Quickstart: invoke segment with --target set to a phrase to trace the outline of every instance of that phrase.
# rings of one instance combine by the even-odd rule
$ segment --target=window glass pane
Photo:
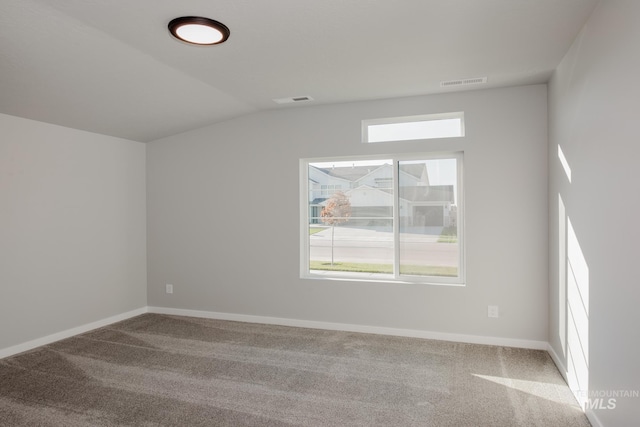
[[[399,240],[400,274],[412,276],[442,276],[455,277],[459,275],[460,246],[458,242],[457,211],[457,162],[455,158],[399,162]]]
[[[452,113],[444,113],[413,116],[384,118],[363,120],[363,142],[369,143],[431,139],[436,138],[464,137],[464,112],[454,112]]]
[[[462,136],[461,118],[450,119],[434,120],[372,125],[368,125],[368,142],[401,141],[423,139],[454,137]]]
[[[462,223],[459,217],[463,216],[461,171],[462,153],[424,154],[418,155],[405,155],[398,159],[356,160],[341,158],[329,161],[302,160],[304,181],[302,197],[303,207],[302,239],[301,277],[323,277],[347,280],[356,279],[426,283],[464,284]]]
[[[394,191],[393,186],[393,162],[389,160],[364,161],[309,163],[308,171],[309,237],[309,270],[315,274],[338,272],[342,274],[373,275],[392,275],[394,259],[393,210]]]

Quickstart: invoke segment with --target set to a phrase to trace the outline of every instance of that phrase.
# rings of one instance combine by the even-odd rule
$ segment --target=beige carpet
[[[138,317],[8,358],[0,360],[0,426],[272,426],[290,425],[309,426],[533,426],[556,427],[590,426],[547,353],[538,351],[437,341],[242,323],[151,314]]]

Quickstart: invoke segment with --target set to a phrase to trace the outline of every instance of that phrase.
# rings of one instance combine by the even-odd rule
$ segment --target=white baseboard
[[[148,307],[148,312],[153,313],[214,319],[285,326],[364,333],[440,340],[447,341],[523,348],[541,350],[548,350],[548,343],[544,341],[527,340],[469,335],[445,333],[410,329],[404,329],[361,325],[316,321],[282,318],[204,311],[158,307]]]
[[[147,312],[147,307],[143,307],[138,309],[116,315],[93,322],[56,333],[20,344],[6,348],[0,350],[0,359],[5,358],[20,353],[45,345],[83,333],[121,321]]]
[[[599,419],[596,415],[594,411],[590,409],[584,412],[592,426],[593,427],[604,427],[604,425]]]
[[[234,321],[318,329],[342,331],[438,340],[467,343],[542,350],[548,350],[558,367],[562,366],[559,359],[549,344],[543,341],[528,340],[436,332],[430,331],[328,322],[283,318],[205,311],[159,307],[144,307],[132,311],[113,316],[53,334],[0,350],[0,359],[76,335],[80,334],[146,313],[153,313]],[[561,371],[566,378],[564,367]]]
[[[553,347],[552,347],[550,343],[548,343],[546,349],[561,374],[566,382],[568,382],[567,372],[568,372],[564,363],[560,358]]]
[[[548,342],[540,341],[446,333],[409,329],[405,329],[338,323],[306,320],[237,314],[161,307],[143,307],[138,309],[103,319],[0,350],[0,359],[4,358],[105,326],[146,313],[153,313],[255,323],[318,329],[342,331],[438,340],[467,343],[531,349],[547,351],[567,382],[567,374],[566,367],[553,348]],[[594,427],[605,427],[592,410],[588,410],[584,413]]]
[[[568,372],[563,360],[559,357],[554,348],[549,343],[548,346],[547,351],[550,355],[564,379],[568,385]],[[584,412],[593,427],[605,427],[592,409],[586,409]],[[576,398],[576,402],[578,402]]]

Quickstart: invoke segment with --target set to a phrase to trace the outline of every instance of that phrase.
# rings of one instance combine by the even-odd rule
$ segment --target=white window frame
[[[458,152],[436,152],[387,155],[309,158],[300,159],[300,252],[300,277],[304,279],[315,279],[399,283],[462,286],[466,285],[464,210],[463,151]],[[324,271],[319,273],[310,271],[309,201],[308,174],[310,163],[380,160],[392,159],[394,168],[393,187],[394,191],[393,212],[394,250],[394,274],[356,273],[329,271]],[[398,192],[398,165],[401,161],[449,159],[454,158],[458,161],[456,170],[457,176],[457,229],[459,250],[458,277],[434,276],[417,276],[401,275],[399,271],[400,259],[399,245],[400,241],[400,234]]]
[[[396,142],[417,141],[433,139],[455,138],[464,137],[465,135],[464,118],[464,112],[451,112],[449,113],[441,113],[421,115],[394,117],[388,118],[368,119],[362,121],[362,143],[376,143]],[[400,139],[396,140],[392,139],[380,141],[369,141],[369,127],[379,125],[421,122],[448,120],[450,119],[460,119],[461,128],[460,130],[461,134],[453,136],[439,136],[423,138],[407,139]]]

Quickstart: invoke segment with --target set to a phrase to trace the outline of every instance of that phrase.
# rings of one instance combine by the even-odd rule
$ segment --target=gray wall
[[[145,194],[145,145],[133,142],[4,115],[0,115],[0,258],[0,349],[19,344],[145,306],[146,302],[146,221]]]
[[[547,236],[547,85],[532,86],[325,106],[317,106],[258,113],[150,143],[147,148],[148,218],[148,299],[151,306],[211,311],[518,339],[547,341],[548,323]],[[466,182],[467,287],[456,287],[299,279],[299,158],[313,157],[427,151],[464,150]],[[465,111],[466,138],[419,142],[360,144],[361,119],[455,111]],[[501,319],[487,319],[488,304],[501,306]],[[164,293],[166,282],[174,285],[174,295]]]
[[[550,128],[549,149],[550,180],[549,191],[550,223],[550,322],[549,337],[551,345],[569,371],[574,364],[569,349],[573,347],[573,358],[581,356],[576,348],[583,344],[588,360],[588,389],[593,392],[640,389],[640,336],[637,329],[640,324],[640,292],[637,270],[640,236],[640,205],[638,171],[640,148],[638,141],[638,102],[640,98],[638,42],[640,38],[640,2],[611,0],[601,2],[555,73],[549,85]],[[640,398],[618,398],[615,410],[605,409],[594,411],[602,424],[608,426],[636,426],[640,417]],[[586,271],[578,265],[578,281],[588,299],[585,303],[588,312],[587,331],[578,343],[571,339],[574,317],[580,310],[567,302],[573,284],[574,266],[581,257],[587,267]],[[562,148],[571,170],[570,183],[557,157],[558,144]],[[571,248],[569,231],[561,229],[563,223],[572,223],[578,243]],[[566,210],[561,218],[559,195]]]

